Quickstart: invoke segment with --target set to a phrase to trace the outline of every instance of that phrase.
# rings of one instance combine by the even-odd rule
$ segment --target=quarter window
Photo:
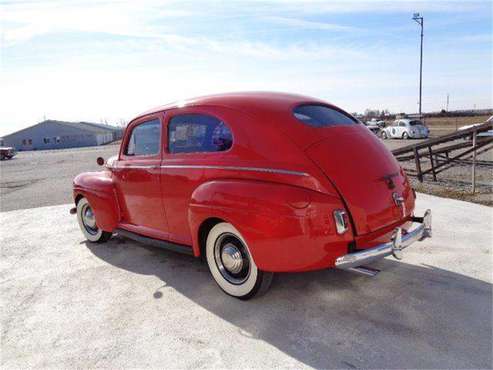
[[[159,153],[161,133],[161,125],[159,119],[155,119],[141,124],[135,127],[132,132],[124,154],[130,156],[144,156],[155,155]]]
[[[315,127],[325,127],[339,125],[350,125],[357,124],[357,121],[350,116],[349,115],[327,106],[315,104],[305,104],[296,107],[293,111],[294,116],[303,123]]]
[[[184,114],[173,117],[169,123],[169,153],[176,153],[207,152],[219,152],[228,150],[232,145],[233,139],[231,131],[225,123],[217,118],[209,115],[197,114]]]

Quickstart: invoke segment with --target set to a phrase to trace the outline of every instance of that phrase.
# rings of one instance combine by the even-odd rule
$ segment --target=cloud
[[[465,12],[472,12],[482,8],[490,6],[490,2],[486,0],[480,1],[462,1],[458,0],[446,1],[432,1],[420,0],[414,1],[396,0],[392,1],[382,0],[367,1],[369,0],[344,1],[307,0],[273,0],[265,3],[278,7],[282,4],[283,12],[295,11],[299,14],[309,13],[313,14],[342,13],[387,13],[391,12],[398,13],[402,12],[411,13],[415,11],[426,12],[454,13]]]
[[[492,41],[493,43],[493,38],[492,34],[476,34],[472,35],[466,35],[455,38],[457,42],[476,43],[488,43],[491,45]]]
[[[304,19],[293,18],[277,16],[270,16],[264,17],[267,21],[300,29],[326,30],[335,31],[345,32],[358,30],[358,28],[350,26],[345,26],[337,24],[306,20]]]
[[[193,13],[182,9],[175,9],[166,2],[146,1],[144,6],[139,2],[132,1],[78,2],[65,2],[22,2],[10,3],[2,6],[0,15],[4,24],[2,35],[4,46],[10,46],[27,41],[37,36],[48,34],[68,32],[99,32],[112,35],[129,36],[153,36],[155,27],[151,26],[153,22],[167,18],[186,17]]]

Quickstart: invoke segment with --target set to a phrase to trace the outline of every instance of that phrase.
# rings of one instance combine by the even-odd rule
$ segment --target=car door
[[[161,168],[163,135],[162,122],[162,114],[157,114],[138,119],[132,123],[126,131],[121,148],[119,159],[113,166],[114,179],[121,212],[121,222],[125,229],[155,238],[166,239],[168,234],[168,228],[165,211],[161,194]]]
[[[394,122],[390,128],[390,135],[393,139],[394,138],[399,136],[399,130],[398,121],[394,121]]]
[[[401,121],[399,124],[399,138],[402,138],[402,136],[406,131],[409,135],[408,131],[408,128],[406,124],[406,123]]]
[[[232,133],[228,125],[218,116],[213,108],[206,110],[198,108],[179,108],[168,111],[166,115],[167,139],[167,145],[163,158],[162,166],[163,176],[161,185],[167,213],[171,241],[191,246],[192,240],[189,224],[189,206],[193,191],[202,183],[207,180],[208,176],[206,172],[210,166],[220,163],[225,160],[225,154],[232,146]]]

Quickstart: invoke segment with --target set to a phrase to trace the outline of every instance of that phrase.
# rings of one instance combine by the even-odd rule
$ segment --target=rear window
[[[410,125],[413,126],[419,125],[423,125],[421,121],[417,120],[412,120],[414,121],[410,121]]]
[[[339,125],[350,125],[357,124],[357,121],[345,114],[335,109],[323,105],[305,104],[297,107],[293,110],[293,114],[297,119],[306,124],[315,127],[323,127]]]

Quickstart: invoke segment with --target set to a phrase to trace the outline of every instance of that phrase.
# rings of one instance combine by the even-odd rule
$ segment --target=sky
[[[411,113],[417,111],[419,74],[419,25],[412,20],[413,12],[420,12],[424,18],[423,111],[435,111],[445,108],[447,93],[450,97],[449,109],[491,108],[493,79],[492,1],[354,1],[209,1],[117,1],[24,1],[0,0],[0,135],[4,135],[46,119],[116,123],[129,120],[147,109],[177,100],[213,93],[240,91],[276,91],[298,93],[324,99],[350,112],[361,112],[369,108]]]

